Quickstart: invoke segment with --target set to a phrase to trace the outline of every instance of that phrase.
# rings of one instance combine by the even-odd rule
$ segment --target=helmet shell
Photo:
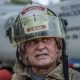
[[[60,18],[57,16],[56,16],[54,12],[50,10],[46,7],[42,5],[34,3],[33,4],[29,4],[24,7],[20,12],[15,22],[12,26],[11,31],[12,29],[11,34],[11,41],[13,45],[15,45],[25,41],[30,40],[35,38],[44,37],[51,37],[64,38],[65,36],[65,32],[63,27],[64,27],[62,22]]]

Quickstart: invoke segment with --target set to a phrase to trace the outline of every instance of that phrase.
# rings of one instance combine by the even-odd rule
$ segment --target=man
[[[12,27],[11,31],[11,39],[10,39],[13,45],[16,46],[17,44],[17,57],[18,61],[16,63],[14,68],[15,74],[13,76],[12,80],[80,80],[79,74],[78,72],[71,69],[69,69],[69,74],[68,72],[67,59],[65,55],[65,46],[64,41],[65,35],[64,26],[65,26],[64,22],[60,18],[56,16],[56,14],[44,6],[39,4],[32,4],[34,3],[27,5],[24,9],[20,11],[19,15],[16,20]]]

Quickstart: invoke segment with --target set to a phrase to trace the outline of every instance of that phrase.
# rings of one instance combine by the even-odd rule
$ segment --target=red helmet
[[[11,74],[8,70],[4,69],[1,69],[0,72],[0,80],[11,80],[12,75]]]

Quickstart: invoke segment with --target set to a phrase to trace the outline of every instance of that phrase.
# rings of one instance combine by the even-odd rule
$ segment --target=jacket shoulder
[[[26,80],[26,77],[24,76],[19,75],[15,73],[15,74],[12,75],[12,79],[10,80]]]
[[[69,76],[70,80],[80,80],[80,72],[77,71],[71,68],[69,68]]]

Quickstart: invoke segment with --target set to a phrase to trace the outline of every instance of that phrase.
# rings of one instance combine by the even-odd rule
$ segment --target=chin
[[[36,67],[43,68],[47,68],[51,65],[46,64],[44,65],[36,65]]]
[[[36,64],[36,66],[41,67],[45,67],[50,66],[51,63],[49,62],[40,62]]]

